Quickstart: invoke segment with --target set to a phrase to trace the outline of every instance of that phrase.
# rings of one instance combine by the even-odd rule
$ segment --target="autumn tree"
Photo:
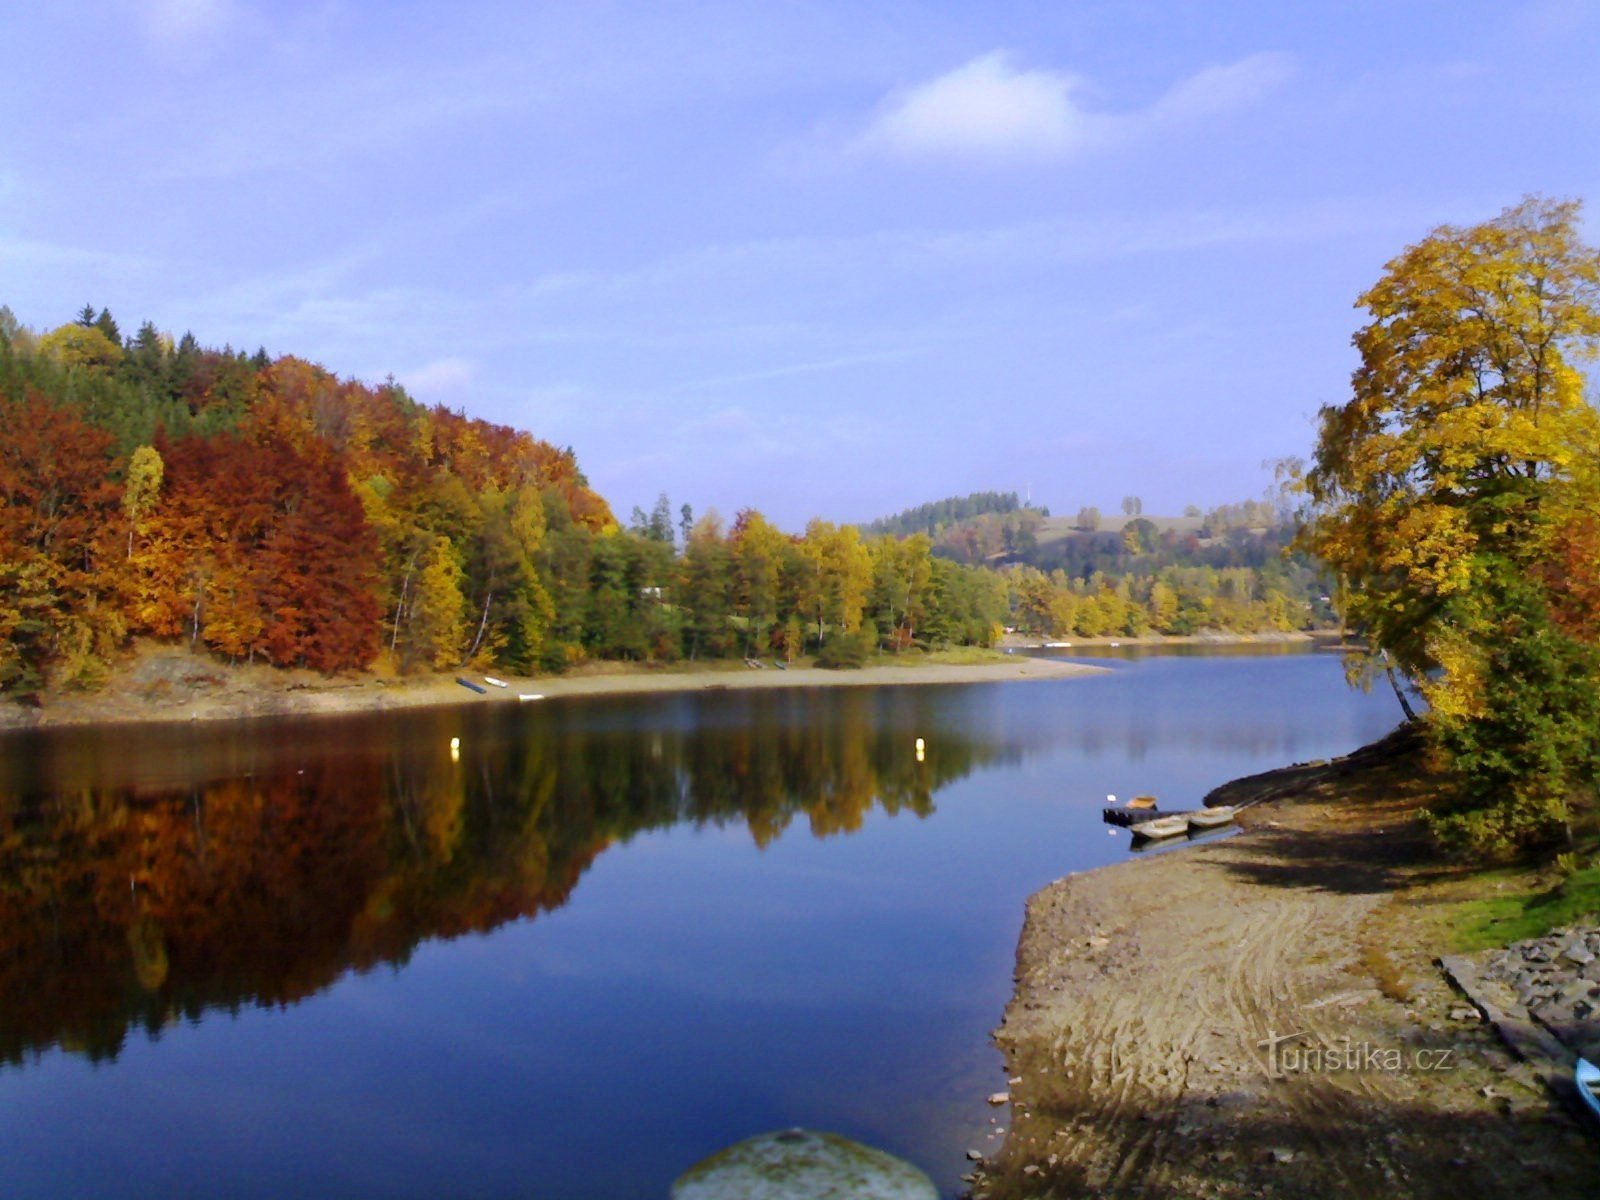
[[[7,434],[0,442],[0,688],[23,695],[37,692],[54,672],[66,683],[93,683],[99,678],[126,631],[123,608],[118,487],[111,481],[116,465],[111,438],[65,409],[34,396],[18,404],[0,403]]]
[[[92,324],[88,326],[75,323],[61,326],[39,339],[40,351],[68,366],[92,370],[109,370],[121,361],[123,354],[121,346],[110,339],[102,329]]]
[[[1323,409],[1315,463],[1305,482],[1314,510],[1302,543],[1336,570],[1343,616],[1368,642],[1368,655],[1402,673],[1430,699],[1437,745],[1469,776],[1465,789],[1481,801],[1442,815],[1440,829],[1483,848],[1533,842],[1564,825],[1564,811],[1551,800],[1594,782],[1586,762],[1550,762],[1510,780],[1491,805],[1470,779],[1483,760],[1461,748],[1493,741],[1490,726],[1519,721],[1496,674],[1509,639],[1530,638],[1529,646],[1515,652],[1520,687],[1567,696],[1584,657],[1552,650],[1548,593],[1530,598],[1522,581],[1537,578],[1549,544],[1550,527],[1581,466],[1600,455],[1600,423],[1584,397],[1576,361],[1600,345],[1600,255],[1579,240],[1577,204],[1531,199],[1476,227],[1442,227],[1389,263],[1382,279],[1359,299],[1371,318],[1354,338],[1361,357],[1349,402]],[[1600,735],[1584,709],[1550,710],[1535,735],[1553,746]],[[1566,720],[1586,727],[1576,732],[1558,728]]]
[[[729,545],[724,537],[721,518],[712,510],[692,525],[685,540],[677,594],[685,616],[684,636],[688,658],[729,656],[735,647],[734,631],[731,622],[734,598],[734,561]]]
[[[129,461],[122,496],[122,508],[128,524],[127,557],[132,558],[135,534],[153,511],[159,498],[165,466],[158,451],[153,446],[141,446],[135,450]]]
[[[744,652],[748,656],[757,655],[769,647],[780,613],[782,577],[785,563],[793,554],[792,541],[754,509],[739,511],[728,537],[732,554],[734,612],[745,621],[746,634]]]

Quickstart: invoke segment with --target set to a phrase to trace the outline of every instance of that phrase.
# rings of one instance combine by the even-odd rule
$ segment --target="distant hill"
[[[1020,503],[1014,493],[980,493],[914,508],[867,528],[902,537],[929,536],[935,558],[992,570],[1007,583],[1013,628],[1021,633],[1051,636],[1185,634],[1207,629],[1247,631],[1325,628],[1334,620],[1328,598],[1332,588],[1317,565],[1289,549],[1296,530],[1290,513],[1272,501],[1252,500],[1179,516],[1104,514],[1089,506],[1072,516],[1055,516]]]
[[[1022,502],[1016,492],[994,492],[990,491],[943,499],[921,505],[861,526],[862,532],[870,536],[887,535],[902,537],[923,533],[933,536],[950,527],[979,517],[1027,511],[1048,518],[1048,510],[1035,508]]]

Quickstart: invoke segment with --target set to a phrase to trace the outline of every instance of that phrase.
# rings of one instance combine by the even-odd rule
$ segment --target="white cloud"
[[[1078,99],[1088,88],[1083,77],[1060,71],[1018,68],[1009,52],[994,50],[926,83],[889,96],[865,132],[855,140],[855,149],[911,157],[1051,158],[1069,155],[1094,145],[1131,140],[1155,128],[1190,124],[1251,105],[1289,78],[1293,61],[1284,54],[1261,53],[1228,65],[1208,67],[1176,83],[1146,108],[1120,113],[1091,111]]]
[[[888,98],[860,144],[907,155],[1057,153],[1077,148],[1089,135],[1089,119],[1072,98],[1081,81],[1070,75],[1041,70],[1019,70],[1006,52],[996,51],[975,59],[938,78]]]

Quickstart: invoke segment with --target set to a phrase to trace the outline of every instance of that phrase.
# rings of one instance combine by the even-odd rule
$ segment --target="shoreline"
[[[1146,855],[1061,878],[1030,896],[1017,950],[1014,994],[993,1037],[1005,1060],[1010,1118],[1001,1150],[978,1166],[969,1195],[1004,1200],[1049,1196],[1307,1197],[1334,1194],[1449,1198],[1471,1195],[1592,1195],[1593,1142],[1449,987],[1430,955],[1437,932],[1424,923],[1437,862],[1429,857],[1415,809],[1428,784],[1403,736],[1393,736],[1341,759],[1286,768],[1226,783],[1208,801],[1244,805],[1241,835],[1169,854]],[[1400,1068],[1306,1065],[1315,1046],[1396,1055]]]
[[[1150,634],[1134,636],[1119,635],[1062,637],[1045,640],[1041,635],[1006,634],[997,645],[1005,649],[1056,649],[1082,647],[1142,647],[1172,645],[1224,646],[1289,644],[1337,642],[1339,638],[1338,630],[1314,631],[1274,631],[1251,633],[1207,632],[1185,635]]]
[[[507,687],[486,686],[482,672],[462,676],[487,688],[482,695],[466,689],[449,676],[397,679],[326,679],[311,672],[230,666],[182,652],[142,654],[138,663],[99,692],[53,695],[35,710],[12,703],[0,705],[0,734],[30,729],[182,723],[385,712],[404,709],[491,704],[520,706],[519,694],[537,695],[541,701],[567,697],[806,688],[960,684],[1070,678],[1105,673],[1106,667],[1022,657],[978,662],[927,662],[911,665],[877,664],[857,669],[833,670],[810,666],[752,669],[737,663],[686,670],[605,667],[587,672],[550,676],[496,675]]]

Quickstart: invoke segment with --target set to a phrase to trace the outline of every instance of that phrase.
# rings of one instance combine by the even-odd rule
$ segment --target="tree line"
[[[0,308],[0,412],[12,434],[0,450],[0,690],[30,695],[50,684],[95,685],[132,636],[180,640],[232,660],[333,671],[371,667],[428,671],[489,664],[511,671],[555,671],[590,658],[651,659],[819,656],[841,666],[876,650],[993,642],[1007,617],[1005,586],[996,576],[934,559],[927,536],[872,538],[818,519],[794,537],[747,508],[728,526],[713,512],[695,521],[684,508],[679,539],[668,513],[640,514],[624,529],[584,477],[573,454],[520,431],[415,402],[393,379],[377,386],[342,380],[301,359],[202,347],[188,334],[176,342],[147,323],[126,341],[109,312],[87,306],[76,321],[38,336]]]
[[[1035,513],[1042,517],[1050,515],[1048,509],[1034,507],[1021,501],[1016,492],[987,491],[930,502],[866,524],[862,529],[869,535],[889,534],[899,536],[921,533],[935,536],[947,527],[989,514],[1006,514],[1024,511]]]

